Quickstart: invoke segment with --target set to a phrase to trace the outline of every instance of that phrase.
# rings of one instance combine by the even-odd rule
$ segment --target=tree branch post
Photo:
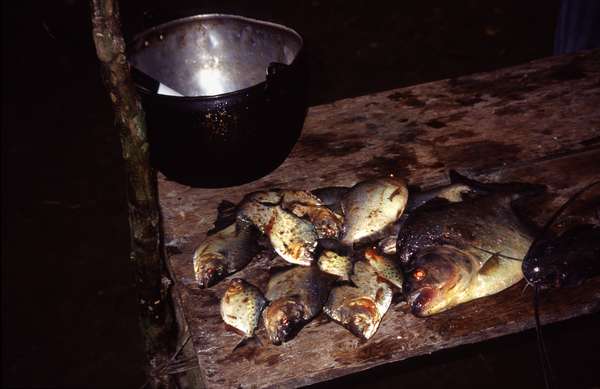
[[[127,194],[130,234],[130,259],[134,262],[136,270],[135,279],[146,351],[150,360],[151,371],[164,361],[171,345],[172,316],[168,298],[168,282],[162,282],[165,271],[165,256],[161,239],[161,227],[156,174],[150,165],[144,111],[130,74],[129,66],[125,53],[125,43],[122,34],[117,0],[91,0],[93,33],[93,38],[101,65],[103,80],[111,100],[119,133],[127,174]]]

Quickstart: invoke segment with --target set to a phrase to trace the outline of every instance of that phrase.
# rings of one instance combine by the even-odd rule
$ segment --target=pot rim
[[[300,34],[292,28],[276,23],[233,14],[212,13],[208,14],[199,14],[175,19],[149,28],[135,35],[130,41],[125,44],[127,48],[149,35],[158,32],[162,29],[175,25],[197,20],[203,20],[217,18],[227,18],[241,20],[247,22],[273,27],[289,32],[296,36],[300,41],[300,47],[293,60],[289,66],[292,66],[296,61],[304,48],[304,40]],[[254,90],[263,88],[266,85],[267,79],[257,84],[241,89],[229,92],[214,95],[198,96],[174,96],[155,93],[134,82],[137,91],[145,95],[161,99],[176,101],[207,101],[230,97],[235,95],[253,92]]]

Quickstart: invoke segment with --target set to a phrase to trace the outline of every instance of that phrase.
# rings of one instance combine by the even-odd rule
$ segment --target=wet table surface
[[[165,241],[170,252],[168,267],[174,282],[172,292],[182,334],[192,335],[186,352],[197,357],[199,368],[195,370],[194,385],[210,387],[238,387],[301,386],[338,377],[379,365],[525,330],[534,326],[531,289],[523,291],[523,282],[496,295],[473,301],[443,313],[425,319],[413,317],[402,303],[392,306],[384,318],[378,332],[367,342],[361,342],[342,327],[320,316],[307,325],[294,339],[280,346],[270,345],[261,326],[257,332],[263,346],[248,346],[232,352],[241,337],[226,330],[219,313],[219,303],[226,281],[204,291],[193,285],[192,252],[212,226],[218,204],[223,200],[238,202],[247,192],[276,187],[307,189],[336,185],[349,186],[360,180],[393,173],[424,189],[447,183],[449,168],[480,180],[536,182],[546,184],[549,192],[531,207],[530,216],[540,223],[573,193],[600,175],[600,52],[596,50],[573,55],[547,58],[507,69],[418,85],[340,101],[310,108],[301,138],[286,161],[270,175],[252,183],[225,189],[191,188],[159,177],[160,202],[164,221]],[[543,294],[541,317],[544,323],[559,321],[600,310],[600,277],[575,288]],[[266,284],[269,266],[276,265],[267,258],[258,258],[236,275],[261,286]]]

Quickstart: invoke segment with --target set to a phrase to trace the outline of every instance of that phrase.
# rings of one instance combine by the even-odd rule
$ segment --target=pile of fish
[[[278,189],[249,193],[239,204],[221,203],[215,227],[197,248],[193,257],[194,273],[200,288],[208,288],[246,266],[265,245],[293,267],[272,275],[264,291],[239,278],[232,279],[221,301],[221,314],[224,322],[247,338],[252,337],[261,320],[272,344],[280,344],[292,338],[305,324],[322,312],[360,338],[369,339],[375,334],[395,296],[405,299],[416,316],[422,317],[435,314],[472,300],[498,293],[523,279],[522,263],[535,236],[528,223],[523,223],[512,205],[524,197],[539,195],[544,189],[537,185],[519,184],[483,184],[452,172],[450,185],[425,192],[409,192],[405,180],[390,176],[367,180],[350,187],[329,187],[311,191]],[[584,231],[575,231],[598,240],[598,228],[586,226]],[[568,235],[562,239],[567,251],[570,246]],[[551,252],[559,256],[560,248]]]

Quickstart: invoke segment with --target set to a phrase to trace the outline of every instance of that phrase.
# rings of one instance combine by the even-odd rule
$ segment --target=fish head
[[[525,280],[532,286],[543,288],[552,287],[562,287],[567,281],[569,272],[566,268],[565,263],[561,261],[557,261],[553,260],[552,256],[544,256],[544,260],[542,261],[540,256],[535,253],[522,263],[522,269]]]
[[[408,275],[405,279],[404,287],[408,297],[408,301],[412,311],[417,316],[427,316],[444,310],[450,307],[457,296],[466,289],[477,270],[476,259],[469,254],[453,246],[443,245],[424,250],[416,255]]]
[[[226,265],[222,256],[215,255],[210,258],[194,258],[195,275],[199,286],[202,288],[206,288],[215,284],[227,275]]]
[[[375,302],[372,299],[361,297],[352,300],[345,304],[341,309],[340,313],[341,321],[348,330],[356,336],[365,339],[369,339],[376,331],[380,322],[381,316]]]
[[[263,321],[269,338],[273,344],[278,345],[288,340],[296,334],[304,322],[304,307],[297,299],[293,298],[276,300],[269,305],[265,310],[263,314]]]
[[[230,298],[238,295],[244,292],[246,283],[243,279],[239,278],[235,278],[230,281],[230,282],[225,292],[225,298]]]
[[[578,286],[587,278],[600,272],[600,225],[580,224],[570,228],[559,236],[543,240],[534,245],[523,262],[522,269],[524,277],[529,284],[542,289],[551,287]]]

